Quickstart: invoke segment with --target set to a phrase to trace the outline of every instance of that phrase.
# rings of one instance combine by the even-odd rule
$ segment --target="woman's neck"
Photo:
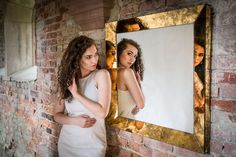
[[[87,76],[91,73],[91,71],[85,70],[81,70],[81,78],[83,78]]]
[[[119,65],[118,69],[119,68],[128,68],[124,66],[122,66],[124,65]]]

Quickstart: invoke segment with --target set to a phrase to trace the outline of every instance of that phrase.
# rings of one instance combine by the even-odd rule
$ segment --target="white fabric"
[[[131,112],[135,107],[136,105],[129,91],[128,90],[126,91],[118,89],[118,108],[119,114],[120,116],[132,119],[135,119],[135,117]]]
[[[59,139],[58,146],[59,157],[105,157],[106,147],[107,143],[106,142],[106,133],[104,119],[100,118],[96,116],[85,108],[79,101],[73,99],[71,102],[66,101],[65,106],[69,116],[77,116],[83,114],[90,115],[88,116],[96,118],[96,123],[92,127],[88,128],[81,128],[80,126],[72,125],[63,125],[60,135]],[[94,101],[98,102],[98,91],[95,85],[94,78],[96,71],[91,73],[91,74],[84,78],[79,80],[80,86],[80,93],[86,97]]]

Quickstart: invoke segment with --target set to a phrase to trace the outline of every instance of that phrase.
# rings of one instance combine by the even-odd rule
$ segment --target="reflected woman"
[[[137,18],[132,18],[130,19],[126,19],[118,21],[117,25],[116,32],[117,33],[132,32],[135,31],[147,29],[147,28],[144,24],[141,19]]]
[[[144,108],[145,101],[140,82],[143,78],[143,71],[142,52],[140,46],[134,41],[130,39],[123,39],[118,43],[117,48],[118,67],[117,82],[118,97],[119,115],[131,119],[135,119],[135,115],[139,112],[139,110]]]
[[[204,112],[204,101],[205,103],[204,94],[204,86],[200,78],[198,72],[197,74],[196,70],[194,72],[194,93],[195,105],[195,109],[199,112]],[[200,45],[201,44],[196,42],[194,45],[194,65],[195,69],[197,69],[199,69],[196,67],[201,65],[203,60],[204,54],[204,47]]]
[[[113,91],[116,90],[116,85],[117,69],[112,67],[114,66],[113,65],[116,60],[116,51],[115,53],[116,49],[115,46],[111,41],[107,40],[106,41],[106,68],[109,72],[111,77],[112,85],[112,89]]]
[[[204,55],[204,48],[200,41],[196,41],[194,45],[194,65],[195,69],[194,74],[194,106],[195,110],[194,115],[194,124],[195,132],[196,136],[201,144],[205,143],[204,142],[204,105],[205,101],[204,94],[204,85],[202,81],[203,79],[202,75],[204,75],[203,66],[202,67]]]

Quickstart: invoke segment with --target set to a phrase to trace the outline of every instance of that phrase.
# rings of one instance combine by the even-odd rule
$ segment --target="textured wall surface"
[[[211,98],[211,133],[210,154],[206,155],[201,154],[167,144],[134,134],[114,128],[109,127],[108,130],[109,135],[108,142],[110,146],[108,151],[109,151],[110,156],[114,156],[114,152],[120,156],[150,156],[154,157],[171,156],[183,156],[187,157],[192,156],[236,156],[236,26],[236,1],[232,0],[151,0],[147,1],[143,0],[137,0],[121,1],[117,0],[114,9],[112,10],[110,20],[123,19],[159,12],[190,6],[197,4],[208,4],[212,7],[213,25],[212,56],[212,69]]]
[[[56,101],[55,97],[56,89],[56,74],[61,55],[70,40],[75,36],[79,34],[85,34],[95,39],[99,49],[103,56],[105,44],[104,39],[104,31],[100,24],[105,21],[102,17],[97,19],[102,21],[94,23],[95,26],[92,27],[89,19],[85,19],[80,25],[79,13],[73,6],[80,5],[79,0],[36,0],[35,10],[36,40],[36,65],[38,66],[37,81],[23,82],[11,81],[11,78],[0,77],[0,156],[31,157],[31,156],[44,157],[48,157],[57,156],[57,143],[60,126],[53,119],[53,108]],[[212,55],[212,82],[211,87],[212,91],[211,110],[211,137],[210,154],[206,155],[199,154],[194,152],[124,131],[115,128],[107,127],[108,141],[108,151],[107,156],[135,157],[136,156],[161,157],[182,156],[186,157],[193,156],[197,157],[206,156],[235,156],[236,152],[236,47],[236,0],[122,0],[114,0],[114,6],[110,14],[109,10],[103,12],[105,17],[110,17],[109,21],[127,18],[179,8],[185,7],[197,4],[207,3],[212,7],[213,13],[213,32]],[[102,4],[92,8],[100,17]],[[106,5],[111,6],[109,1],[97,1],[97,3],[103,3],[105,8]],[[90,29],[85,31],[85,27],[90,27]],[[0,18],[0,27],[2,20]],[[88,6],[87,11],[91,8]]]
[[[0,68],[3,68],[5,63],[5,59],[4,46],[4,18],[3,20],[5,13],[5,6],[6,8],[5,4],[5,1],[2,1],[0,4]]]

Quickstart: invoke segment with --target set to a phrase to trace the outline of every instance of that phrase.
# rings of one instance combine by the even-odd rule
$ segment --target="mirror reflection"
[[[118,111],[120,116],[145,122],[191,133],[193,133],[193,56],[193,24],[185,25],[162,28],[122,33],[117,34],[117,50],[118,68],[120,69],[122,66],[126,68],[135,67],[135,64],[141,66],[137,63],[143,60],[144,64],[141,64],[142,72],[132,68],[134,78],[138,78],[131,81],[137,83],[140,88],[135,88],[127,85],[125,88],[120,89],[124,83],[120,86],[119,82],[125,82],[130,81],[131,76],[127,74],[123,76],[119,74],[119,71],[124,71],[123,69],[118,71]],[[129,46],[132,44],[127,44],[125,51],[119,51],[119,45],[125,41],[129,41],[130,40],[136,43],[138,46]],[[126,63],[121,64],[122,57],[124,57],[118,53],[130,55],[126,62]],[[142,52],[142,57],[138,52]],[[124,91],[129,94],[125,95]],[[134,106],[138,106],[135,110]],[[143,75],[136,75],[140,73]],[[134,93],[140,93],[135,95]],[[145,104],[144,101],[144,96],[145,98]]]

